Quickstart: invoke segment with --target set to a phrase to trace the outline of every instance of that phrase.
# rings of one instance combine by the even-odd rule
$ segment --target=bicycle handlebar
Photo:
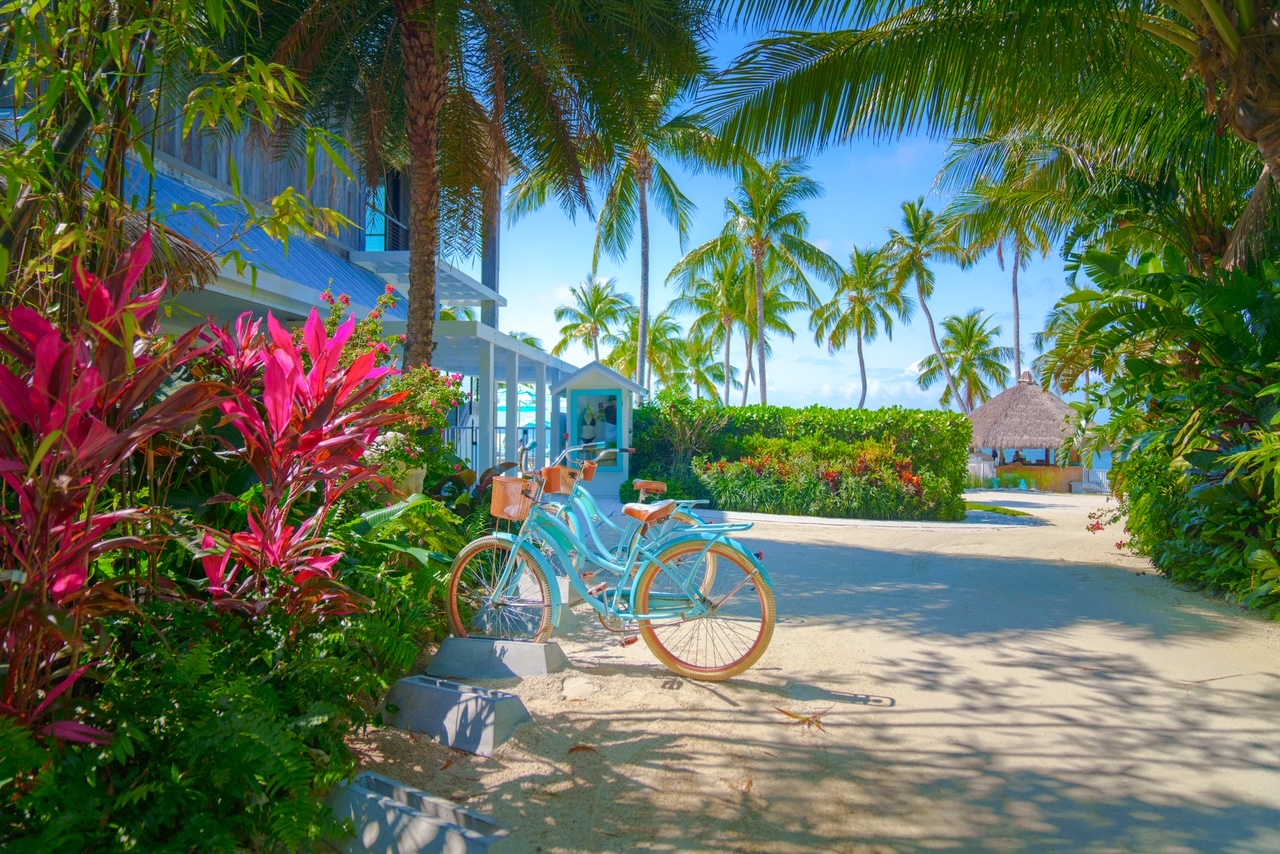
[[[577,452],[601,450],[601,452],[592,460],[597,463],[610,453],[636,453],[636,448],[606,448],[604,443],[597,442],[595,443],[586,443],[576,446],[565,448],[551,465],[559,465],[563,462],[574,462],[568,459],[570,454]]]

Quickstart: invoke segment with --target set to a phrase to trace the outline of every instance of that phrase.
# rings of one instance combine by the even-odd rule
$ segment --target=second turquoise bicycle
[[[604,622],[636,632],[662,664],[683,676],[716,682],[740,674],[760,660],[770,642],[777,618],[773,585],[761,561],[728,535],[750,528],[749,524],[704,525],[695,529],[676,529],[655,540],[648,535],[676,511],[676,501],[624,505],[623,512],[629,519],[626,539],[615,548],[599,548],[583,539],[561,516],[563,506],[543,499],[545,485],[566,475],[550,466],[531,478],[495,477],[491,512],[498,518],[521,522],[516,533],[497,532],[468,544],[454,561],[448,595],[450,625],[457,636],[479,635],[530,641],[546,641],[559,623],[564,609],[553,565],[576,570],[565,573],[569,583]]]

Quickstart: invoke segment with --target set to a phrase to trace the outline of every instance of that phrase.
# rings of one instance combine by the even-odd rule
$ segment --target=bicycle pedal
[[[626,647],[634,644],[640,639],[636,634],[622,638],[619,642],[619,646]]]
[[[590,572],[581,573],[580,578],[585,581],[594,578],[598,573],[594,571],[588,571]]]
[[[591,597],[596,597],[605,592],[608,586],[607,583],[602,583],[589,589],[588,592]]]

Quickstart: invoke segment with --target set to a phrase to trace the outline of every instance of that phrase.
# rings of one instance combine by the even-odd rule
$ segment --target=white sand
[[[1087,513],[1103,505],[1100,497],[991,492],[970,499],[1031,510],[1037,524],[759,523],[743,543],[762,550],[776,585],[780,620],[771,647],[757,668],[726,684],[707,684],[676,677],[657,664],[642,642],[622,649],[589,612],[556,636],[575,667],[552,677],[484,684],[517,692],[535,717],[491,759],[473,757],[394,730],[374,731],[356,743],[370,768],[488,814],[515,831],[520,851],[902,851],[907,850],[1280,851],[1280,626],[1175,586],[1114,546],[1121,532],[1086,533]],[[823,731],[794,724],[777,707],[799,713],[823,712]]]

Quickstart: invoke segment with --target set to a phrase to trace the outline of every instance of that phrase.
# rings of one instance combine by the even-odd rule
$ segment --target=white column
[[[494,464],[494,427],[497,393],[494,366],[493,343],[482,340],[479,344],[480,350],[480,367],[477,390],[479,399],[475,402],[478,419],[477,427],[478,433],[474,467],[477,474],[483,473]]]
[[[537,442],[537,448],[534,464],[540,468],[545,464],[545,457],[548,446],[548,437],[544,425],[546,421],[547,369],[545,363],[538,361],[535,365],[535,427],[532,438]]]
[[[564,442],[560,426],[561,400],[561,393],[553,393],[551,397],[550,439],[549,446],[551,459],[555,460],[564,449]],[[560,378],[560,370],[552,371],[552,382],[558,383]]]
[[[507,461],[517,461],[517,452],[519,441],[519,402],[518,398],[519,382],[519,357],[517,352],[509,350],[506,354],[506,393],[505,397],[506,409],[504,450],[503,459]]]

